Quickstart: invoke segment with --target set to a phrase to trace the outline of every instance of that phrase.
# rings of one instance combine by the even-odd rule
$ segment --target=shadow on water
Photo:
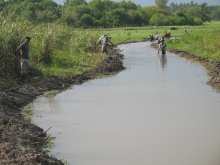
[[[167,61],[166,55],[164,54],[158,54],[159,60],[159,64],[163,71],[164,67],[165,68]]]
[[[77,85],[73,88],[59,94],[51,98],[40,97],[34,103],[35,114],[32,118],[32,122],[46,130],[50,127],[52,127],[48,132],[51,136],[56,137],[54,146],[51,151],[58,158],[63,158],[67,159],[69,164],[74,165],[187,165],[219,165],[220,161],[220,109],[220,97],[219,93],[214,92],[212,88],[206,84],[208,77],[205,69],[198,64],[186,60],[168,52],[164,55],[157,55],[157,50],[150,47],[150,43],[146,42],[121,45],[119,47],[125,56],[124,63],[126,69],[115,76],[92,80],[81,85]]]

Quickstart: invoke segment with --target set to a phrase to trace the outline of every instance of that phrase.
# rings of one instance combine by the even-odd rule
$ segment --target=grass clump
[[[54,96],[59,93],[59,90],[53,90],[51,91],[45,92],[43,96],[48,97]]]
[[[26,105],[28,106],[24,106],[22,109],[22,115],[24,116],[24,120],[30,122],[31,120],[32,115],[34,114],[33,109],[34,108],[30,105]]]

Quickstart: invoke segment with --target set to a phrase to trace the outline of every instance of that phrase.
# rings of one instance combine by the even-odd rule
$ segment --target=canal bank
[[[47,143],[48,136],[46,131],[39,127],[29,122],[24,120],[24,116],[22,114],[22,108],[30,103],[39,96],[43,95],[46,92],[54,90],[63,91],[67,89],[72,85],[77,84],[81,84],[97,77],[104,74],[109,74],[116,73],[124,69],[122,61],[124,56],[120,54],[116,50],[112,50],[109,54],[108,58],[102,61],[100,65],[92,70],[79,75],[63,79],[48,80],[41,82],[33,84],[25,84],[8,89],[6,89],[0,92],[0,112],[1,116],[0,121],[0,164],[4,165],[9,164],[20,164],[24,165],[37,164],[48,164],[59,165],[63,164],[62,162],[42,151],[42,146]]]

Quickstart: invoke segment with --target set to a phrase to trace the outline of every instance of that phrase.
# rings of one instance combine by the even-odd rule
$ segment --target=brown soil
[[[215,62],[208,60],[210,59],[203,58],[190,54],[186,52],[173,49],[169,49],[168,51],[172,53],[177,54],[179,56],[195,62],[199,63],[204,66],[207,70],[208,74],[210,77],[208,81],[207,80],[207,84],[211,86],[217,91],[219,91],[220,89],[220,64],[219,62]],[[156,48],[158,47],[157,44],[153,43],[150,45],[154,48]]]
[[[68,89],[71,85],[76,84],[80,84],[87,81],[95,78],[100,75],[107,73],[113,73],[118,72],[124,69],[122,61],[123,55],[119,54],[116,50],[112,50],[109,54],[108,58],[102,61],[102,63],[96,68],[90,71],[71,77],[63,79],[44,80],[44,81],[32,84],[28,83],[0,91],[0,157],[0,164],[3,165],[56,165],[62,165],[63,163],[55,158],[42,151],[42,145],[46,143],[46,139],[47,135],[44,130],[35,125],[34,125],[29,122],[24,120],[24,117],[21,113],[21,108],[30,103],[39,96],[44,94],[45,92],[53,90],[57,90],[62,91]]]

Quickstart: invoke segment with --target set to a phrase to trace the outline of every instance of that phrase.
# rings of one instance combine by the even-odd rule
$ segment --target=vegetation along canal
[[[119,46],[125,56],[124,62],[125,70],[112,77],[103,78],[92,80],[81,85],[77,85],[72,88],[53,97],[41,97],[36,100],[33,105],[35,111],[31,121],[45,130],[51,127],[47,133],[56,138],[54,142],[55,146],[51,148],[51,153],[58,158],[66,158],[69,165],[149,165],[216,165],[220,163],[219,154],[220,156],[220,108],[220,94],[214,91],[206,82],[209,77],[204,67],[196,63],[189,61],[174,54],[168,52],[165,56],[157,55],[157,50],[150,47],[150,42],[141,42],[122,45]]]

